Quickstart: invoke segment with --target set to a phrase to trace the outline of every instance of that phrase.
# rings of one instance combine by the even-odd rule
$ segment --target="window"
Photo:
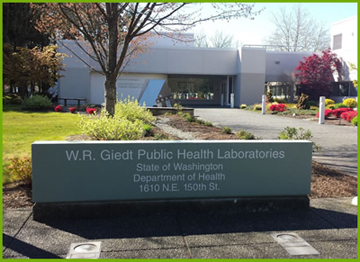
[[[332,96],[357,96],[357,90],[354,86],[352,82],[333,82],[332,87]]]
[[[334,35],[333,38],[333,50],[340,49],[342,48],[342,34],[338,34],[340,35]]]
[[[217,81],[218,83],[217,77],[213,77],[191,76],[188,77],[184,76],[168,76],[168,83],[172,93],[174,95],[174,99],[189,99],[194,100],[192,99],[205,100],[210,100],[214,99],[214,88]]]

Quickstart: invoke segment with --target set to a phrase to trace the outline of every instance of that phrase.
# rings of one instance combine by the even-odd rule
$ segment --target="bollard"
[[[266,95],[262,95],[262,113],[264,116],[266,109]]]
[[[231,104],[231,108],[234,108],[234,95],[232,92],[231,95],[230,100]]]
[[[319,124],[324,124],[325,114],[325,97],[323,96],[321,96],[319,100]]]
[[[225,95],[221,94],[221,106],[224,106],[224,101],[223,103],[224,97],[224,96]]]

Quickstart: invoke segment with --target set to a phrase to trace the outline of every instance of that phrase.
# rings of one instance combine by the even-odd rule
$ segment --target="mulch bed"
[[[357,195],[357,178],[346,174],[313,161],[312,164],[311,191],[310,198],[324,198],[347,197],[352,197]],[[185,132],[191,132],[197,139],[204,140],[226,140],[237,139],[235,134],[221,134],[221,128],[205,126],[200,124],[187,122],[181,117],[177,115],[173,115],[171,116],[166,116],[169,120],[168,124]],[[32,193],[30,186],[17,182],[3,185],[3,208],[22,208],[34,206],[31,200]],[[156,134],[161,134],[168,137],[170,139],[179,139],[169,134],[166,134],[161,130],[155,127],[152,131]],[[81,135],[68,136],[68,140],[89,140],[89,137]]]

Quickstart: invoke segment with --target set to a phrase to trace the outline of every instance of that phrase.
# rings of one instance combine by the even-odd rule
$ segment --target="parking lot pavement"
[[[243,129],[265,140],[269,139],[272,140],[277,139],[278,135],[287,127],[293,127],[297,128],[301,127],[306,130],[310,130],[313,137],[312,141],[322,148],[320,153],[313,153],[314,160],[333,168],[357,177],[357,127],[351,126],[343,126],[320,124],[316,121],[304,120],[267,114],[263,115],[260,113],[237,109],[221,108],[195,108],[194,115],[211,122],[215,125],[222,126],[228,126],[235,132]]]

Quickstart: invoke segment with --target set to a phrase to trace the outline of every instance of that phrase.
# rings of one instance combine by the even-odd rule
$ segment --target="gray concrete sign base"
[[[94,218],[120,217],[124,214],[136,214],[158,212],[170,212],[174,214],[182,214],[196,211],[201,213],[224,212],[250,213],[276,211],[305,210],[309,208],[309,198],[306,196],[297,196],[295,197],[256,197],[238,198],[200,199],[166,200],[119,201],[86,202],[52,203],[36,203],[33,208],[33,219],[39,222],[45,222],[60,218],[85,218],[89,219]]]

